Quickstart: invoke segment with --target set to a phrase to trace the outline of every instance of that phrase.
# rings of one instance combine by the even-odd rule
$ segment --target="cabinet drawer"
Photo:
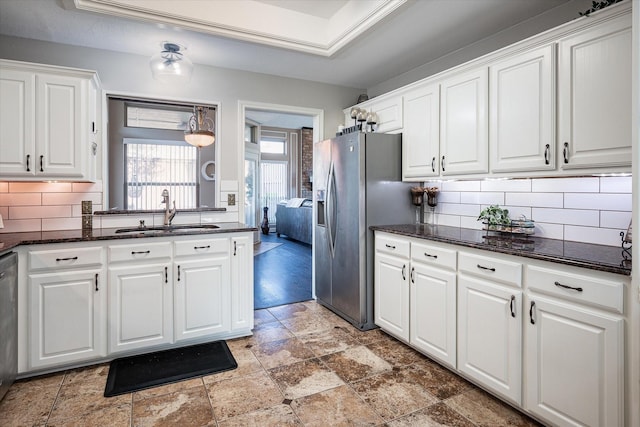
[[[52,250],[30,251],[28,256],[29,262],[28,267],[30,271],[43,269],[70,268],[92,266],[98,266],[102,264],[102,247],[77,247],[79,248]]]
[[[159,259],[163,258],[170,259],[172,254],[171,242],[150,243],[144,243],[124,245],[109,246],[108,251],[109,262],[135,261],[144,260]]]
[[[624,285],[622,281],[618,282],[550,269],[533,266],[527,266],[526,282],[529,290],[549,294],[564,299],[583,303],[589,305],[602,308],[619,313],[623,313],[623,305]]]
[[[432,246],[419,243],[411,243],[411,258],[412,262],[415,261],[452,270],[456,270],[456,251]]]
[[[487,279],[501,282],[505,284],[521,287],[522,281],[522,264],[510,261],[461,252],[458,257],[458,268],[460,272],[464,272]]]
[[[204,239],[181,241],[175,242],[175,256],[185,256],[202,255],[218,253],[228,253],[229,249],[229,239],[225,238],[218,238],[214,239]]]
[[[390,254],[406,258],[409,258],[410,250],[410,242],[401,238],[396,238],[388,235],[384,235],[376,234],[375,239],[375,247],[376,251]]]

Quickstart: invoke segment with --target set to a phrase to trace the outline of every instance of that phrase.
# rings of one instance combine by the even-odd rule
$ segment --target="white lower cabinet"
[[[109,352],[114,353],[169,343],[173,342],[172,315],[173,311],[172,270],[171,262],[172,250],[170,242],[155,242],[148,239],[145,243],[115,244],[108,247],[109,313]]]
[[[253,308],[254,292],[253,248],[253,239],[248,235],[242,236],[235,236],[231,238],[231,296],[231,330],[252,329],[254,324],[254,312]],[[247,301],[252,302],[247,305]]]
[[[522,292],[518,289],[498,285],[482,279],[460,274],[458,278],[458,369],[496,393],[515,404],[521,404],[521,350],[522,332],[520,307],[522,303]]]
[[[230,289],[229,285],[230,278],[229,239],[225,238],[182,242],[176,243],[176,259],[174,263],[175,280],[174,285],[174,298],[175,302],[174,321],[174,328],[175,340],[179,341],[229,331],[231,322]]]
[[[408,275],[409,259],[398,257],[382,253],[376,252],[375,269],[375,323],[384,330],[404,341],[409,342],[409,296]]]
[[[172,281],[171,266],[169,261],[150,263],[135,263],[131,265],[109,268],[109,349],[110,353],[138,349],[172,342],[172,314],[173,308]]]
[[[454,271],[449,271],[420,264],[412,260],[411,273],[410,310],[410,343],[416,348],[433,357],[451,368],[456,368],[456,275]]]
[[[30,355],[29,366],[34,369],[91,359],[105,356],[106,331],[105,324],[106,314],[104,308],[106,301],[106,289],[101,268],[87,270],[58,272],[47,274],[29,274],[29,311]]]

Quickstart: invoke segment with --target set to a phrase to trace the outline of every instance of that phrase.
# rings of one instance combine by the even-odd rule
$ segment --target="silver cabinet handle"
[[[554,282],[555,286],[567,289],[574,290],[578,292],[583,292],[583,288],[581,287],[574,287],[562,284],[557,281]]]
[[[26,157],[26,171],[29,172],[30,172],[30,154],[27,154]]]
[[[477,264],[477,268],[494,272],[496,271],[496,269],[492,267],[486,267],[479,264]]]
[[[99,275],[97,272],[95,275],[95,291],[98,292],[99,290],[98,279]]]
[[[58,258],[56,258],[57,263],[58,262],[65,261],[73,261],[78,259],[78,256],[73,256],[75,257]]]
[[[441,169],[444,173],[445,169],[445,156],[442,156],[441,163]]]
[[[415,267],[412,267],[410,275],[411,282],[414,283],[415,283],[414,276],[415,271]]]
[[[40,172],[44,172],[43,165],[43,161],[44,155],[40,155]]]
[[[510,304],[510,309],[511,315],[514,319],[516,316],[516,314],[514,310],[515,309],[514,305],[515,301],[515,295],[511,295]]]
[[[431,258],[436,259],[439,257],[436,255],[432,255],[425,252],[424,254],[425,256]]]
[[[545,164],[548,165],[550,164],[549,154],[550,150],[550,145],[546,143],[544,155]]]
[[[182,279],[180,279],[181,272],[181,268],[179,264],[177,267],[177,280],[178,282]]]
[[[536,322],[534,318],[534,315],[535,301],[531,301],[529,314],[530,316],[530,323],[534,326]]]
[[[234,250],[233,255],[236,256],[237,252],[237,243],[238,242],[234,241]]]
[[[436,158],[435,155],[432,159],[432,165],[431,163],[432,168],[432,172],[435,172],[435,164]]]
[[[390,249],[395,250],[396,248],[397,247],[392,245],[386,244],[385,245],[386,247]]]
[[[406,280],[406,265],[403,265],[402,270],[402,274],[403,280]]]
[[[569,143],[565,141],[563,151],[564,163],[567,164],[569,163],[568,155]]]
[[[133,251],[132,250],[131,255],[142,254],[149,254],[150,252],[150,250],[145,250],[147,251]]]
[[[165,266],[164,271],[165,269],[165,283],[168,283],[168,267]]]
[[[205,245],[207,246],[194,246],[194,250],[205,249],[209,249],[210,247],[210,245]]]

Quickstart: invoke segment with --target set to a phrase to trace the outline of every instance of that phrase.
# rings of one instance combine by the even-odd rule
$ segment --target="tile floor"
[[[15,382],[0,405],[0,426],[260,426],[530,426],[540,425],[502,403],[379,330],[360,332],[315,302],[311,301],[256,311],[254,336],[227,341],[238,363],[235,370],[111,398],[102,397],[108,369],[108,363]]]

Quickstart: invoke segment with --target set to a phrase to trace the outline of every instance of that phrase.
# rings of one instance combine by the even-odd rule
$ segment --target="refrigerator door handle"
[[[329,250],[332,258],[335,256],[335,239],[334,222],[336,209],[334,196],[335,184],[335,174],[333,161],[331,162],[328,176],[326,200],[325,207],[325,216],[327,225]]]

